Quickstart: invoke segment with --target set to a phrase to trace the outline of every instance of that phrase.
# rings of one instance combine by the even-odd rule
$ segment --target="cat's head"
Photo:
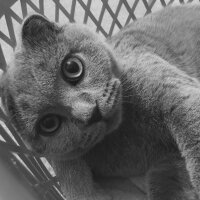
[[[117,64],[109,48],[100,40],[96,34],[92,33],[83,26],[72,24],[61,26],[51,22],[39,15],[33,15],[24,20],[21,31],[21,35],[16,48],[13,59],[6,71],[2,77],[1,84],[3,104],[8,115],[11,119],[18,132],[31,149],[39,153],[51,156],[62,157],[66,156],[73,157],[83,153],[100,141],[108,134],[114,130],[119,124],[121,119],[121,91],[120,82],[118,78],[119,74]]]

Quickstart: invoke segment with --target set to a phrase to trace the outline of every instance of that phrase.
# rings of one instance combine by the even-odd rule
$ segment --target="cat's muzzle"
[[[90,102],[79,100],[73,102],[72,110],[72,114],[73,118],[85,126],[88,127],[96,123],[98,123],[102,121],[106,122],[114,113],[116,113],[117,108],[120,107],[121,97],[121,84],[120,80],[116,78],[112,78],[105,86],[105,87],[101,94],[96,96],[96,99],[90,101]]]

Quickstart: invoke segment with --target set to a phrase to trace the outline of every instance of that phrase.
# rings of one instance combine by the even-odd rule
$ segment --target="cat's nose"
[[[102,115],[99,109],[98,105],[96,105],[96,106],[92,112],[92,114],[89,120],[88,121],[87,125],[91,125],[100,121],[103,119]]]
[[[84,124],[88,126],[98,122],[102,120],[102,118],[103,118],[98,106],[98,104],[96,102],[92,104],[88,103],[89,102],[79,101],[74,101],[72,107],[72,116],[79,121],[84,123]]]

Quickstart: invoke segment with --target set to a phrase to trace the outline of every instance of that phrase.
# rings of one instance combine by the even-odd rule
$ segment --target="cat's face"
[[[2,93],[4,105],[15,126],[22,137],[31,149],[37,152],[51,156],[62,157],[73,157],[83,153],[103,139],[105,135],[113,131],[119,125],[121,118],[121,91],[120,82],[118,78],[118,69],[111,53],[103,42],[101,42],[97,36],[89,31],[84,27],[73,24],[68,24],[61,27],[38,15],[33,15],[25,20],[22,27],[20,42],[18,44],[15,52],[13,61],[3,76],[2,83]]]

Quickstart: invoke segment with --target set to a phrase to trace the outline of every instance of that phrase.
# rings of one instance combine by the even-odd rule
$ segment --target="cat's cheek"
[[[48,138],[48,141],[46,141],[47,145],[47,151],[51,153],[65,153],[70,152],[76,149],[77,148],[79,143],[80,143],[81,137],[81,131],[74,123],[70,123],[67,125],[68,124],[63,125],[62,129],[56,135],[52,137]]]
[[[45,142],[40,138],[39,137],[32,139],[28,140],[24,140],[24,142],[27,148],[31,151],[42,156],[43,155],[44,155],[46,150],[46,146]]]
[[[85,130],[83,131],[82,135],[82,139],[79,146],[80,147],[84,149],[88,149],[92,147],[103,139],[106,134],[106,123],[102,121],[97,123],[96,123],[91,126]]]
[[[34,148],[36,152],[37,153],[41,155],[41,156],[44,155],[45,155],[46,148],[46,144],[42,142],[38,142],[40,143],[36,143],[38,144],[34,146]]]

